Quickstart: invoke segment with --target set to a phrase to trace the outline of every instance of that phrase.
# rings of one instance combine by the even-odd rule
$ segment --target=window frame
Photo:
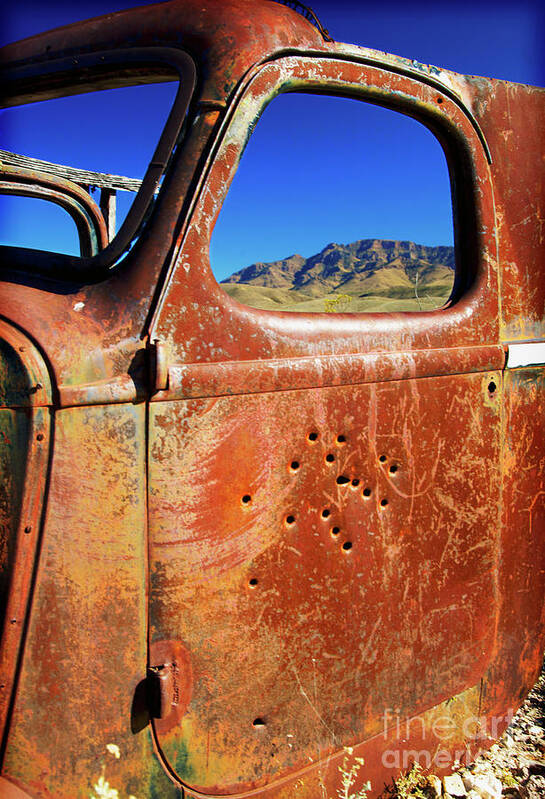
[[[461,131],[449,109],[453,102],[462,110],[481,145],[487,162],[491,164],[491,158],[484,135],[474,118],[458,96],[443,86],[436,90],[437,107],[421,101],[418,96],[407,93],[404,97],[392,92],[377,90],[374,86],[337,81],[326,82],[320,77],[311,79],[312,62],[318,60],[309,53],[277,59],[276,64],[283,63],[291,73],[282,76],[276,85],[270,85],[262,94],[260,84],[267,66],[276,62],[268,62],[258,70],[231,108],[231,118],[224,122],[223,141],[218,143],[217,158],[222,159],[222,151],[233,141],[232,127],[236,132],[246,123],[248,134],[237,154],[236,165],[225,182],[227,188],[223,191],[214,220],[214,224],[219,214],[254,128],[268,105],[281,94],[290,93],[323,94],[370,103],[410,117],[427,128],[442,147],[450,178],[454,236],[454,248],[456,265],[454,285],[449,299],[445,305],[428,313],[444,312],[461,300],[470,289],[475,289],[482,267],[479,262],[483,253],[475,244],[478,233],[478,217],[483,217],[487,205],[478,202],[479,189],[476,184],[479,171],[475,163],[475,141],[470,143],[460,135]],[[309,66],[309,76],[305,78],[290,70],[290,65],[298,61]],[[320,54],[320,62],[349,64],[350,61]],[[396,313],[426,313],[419,311],[393,312]],[[362,313],[354,315],[366,316],[371,314]]]
[[[375,352],[396,352],[467,347],[478,348],[485,344],[499,344],[499,298],[497,244],[490,154],[483,134],[448,73],[442,81],[430,73],[415,75],[413,70],[394,69],[388,61],[359,56],[339,45],[339,52],[332,54],[302,52],[294,54],[282,54],[254,67],[244,78],[230,102],[212,145],[187,216],[179,249],[167,275],[150,324],[151,338],[164,341],[173,363],[233,361]],[[452,186],[456,275],[450,303],[439,310],[352,314],[300,313],[254,309],[237,302],[224,292],[211,271],[209,251],[211,234],[247,140],[263,108],[282,91],[312,91],[365,100],[405,113],[423,124],[436,136],[445,154]],[[200,338],[187,337],[187,329],[200,329]]]

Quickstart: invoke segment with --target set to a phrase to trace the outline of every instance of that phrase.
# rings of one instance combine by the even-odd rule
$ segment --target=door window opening
[[[278,96],[265,110],[249,140],[212,235],[210,255],[212,270],[221,287],[234,299],[254,308],[295,312],[351,313],[434,310],[445,305],[452,291],[454,279],[453,215],[447,162],[438,140],[422,124],[403,114],[359,100],[316,94],[291,93]]]

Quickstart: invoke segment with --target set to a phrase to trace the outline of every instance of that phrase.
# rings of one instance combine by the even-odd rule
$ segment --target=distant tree
[[[340,295],[324,298],[324,309],[326,313],[339,313],[348,312],[350,304],[352,300],[352,296],[347,294],[338,294]]]

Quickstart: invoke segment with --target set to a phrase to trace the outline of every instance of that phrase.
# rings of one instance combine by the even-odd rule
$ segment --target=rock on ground
[[[421,771],[413,772],[415,787],[407,790],[406,785],[411,781],[406,779],[402,791],[396,783],[385,792],[392,799],[409,799],[415,797],[430,799],[527,799],[545,799],[545,664],[540,678],[503,735],[489,750],[483,753],[468,767],[461,768],[451,776],[445,776],[441,782],[436,775],[425,775]]]
[[[478,785],[471,785],[470,780],[481,775],[487,777],[490,787],[496,787],[496,796],[514,799],[544,799],[545,795],[545,667],[537,683],[505,732],[489,751],[480,755],[470,768],[461,770],[462,778],[466,777],[468,784],[482,799],[487,799],[486,791],[480,792]]]

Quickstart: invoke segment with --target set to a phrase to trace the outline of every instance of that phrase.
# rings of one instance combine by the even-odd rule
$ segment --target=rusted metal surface
[[[475,97],[474,110],[481,123],[495,155],[492,166],[499,242],[501,247],[502,337],[507,340],[545,339],[545,281],[542,276],[545,257],[545,178],[542,167],[545,148],[545,108],[543,100],[544,90],[526,86],[485,79],[476,79],[472,81]]]
[[[376,51],[329,42],[300,14],[270,0],[175,0],[59,29],[5,48],[1,57],[11,73],[33,77],[19,83],[22,101],[56,95],[84,79],[90,89],[171,75],[178,52],[188,79],[147,183],[153,186],[178,140],[155,206],[136,244],[113,269],[107,253],[95,273],[90,258],[52,264],[27,250],[2,249],[1,350],[2,590],[7,598],[2,657],[3,714],[2,787],[40,799],[86,797],[101,774],[125,796],[174,798],[201,795],[301,799],[336,794],[347,745],[366,762],[360,774],[377,792],[412,750],[447,754],[433,769],[447,770],[455,754],[490,744],[535,679],[544,648],[545,557],[543,367],[505,369],[506,342],[541,339],[544,330],[542,126],[544,91],[462,76]],[[445,149],[454,188],[457,264],[454,297],[447,309],[416,314],[294,315],[248,309],[223,294],[209,269],[209,236],[251,129],[263,106],[279,91],[317,90],[375,102],[413,116],[431,128]],[[51,81],[53,65],[70,63],[70,80]],[[450,725],[446,740],[437,724]]]
[[[411,78],[357,63],[317,58],[286,57],[263,66],[250,75],[221,132],[221,145],[209,167],[177,261],[177,268],[161,296],[151,332],[165,343],[173,363],[287,357],[301,357],[320,353],[389,352],[491,344],[499,342],[497,284],[498,280],[492,185],[486,155],[469,118],[446,96],[437,104],[437,91]],[[335,92],[382,101],[390,107],[423,114],[429,124],[444,136],[455,131],[464,136],[459,152],[446,153],[453,156],[452,168],[457,185],[458,214],[463,221],[470,207],[476,211],[457,243],[462,261],[454,291],[464,295],[445,311],[424,312],[417,315],[389,314],[346,315],[332,324],[326,314],[303,317],[270,311],[251,311],[223,295],[209,268],[209,242],[211,231],[245,144],[246,132],[261,110],[279,88],[295,90],[314,89],[327,82]],[[474,181],[456,173],[467,160],[474,166]],[[196,331],[190,337],[182,335],[182,328]],[[471,283],[472,291],[463,291]]]
[[[99,777],[107,743],[118,745],[123,755],[112,774],[131,794],[130,779],[138,779],[140,795],[146,795],[148,763],[145,758],[146,736],[131,733],[131,712],[138,714],[138,707],[132,708],[137,685],[145,678],[146,650],[145,421],[144,405],[124,405],[70,408],[56,414],[55,439],[39,563],[23,661],[5,749],[4,774],[21,783],[34,796],[72,797],[82,794]],[[63,762],[70,764],[70,773],[53,766],[62,752]]]
[[[499,523],[500,392],[491,402],[487,381],[478,375],[327,389],[153,404],[150,425],[151,660],[156,637],[183,640],[192,657],[193,693],[187,715],[160,736],[161,747],[173,765],[181,745],[187,749],[186,772],[178,776],[205,794],[237,794],[301,769],[310,761],[381,733],[384,707],[399,708],[402,717],[422,711],[478,682],[488,663],[493,647],[497,601],[495,561]],[[435,420],[425,436],[420,433],[425,419]],[[264,728],[254,726],[255,718],[264,719]]]
[[[1,795],[6,799],[30,799],[29,794],[19,788],[13,783],[0,776],[0,787]]]
[[[52,427],[48,408],[52,403],[52,390],[47,368],[39,351],[22,333],[0,319],[0,474],[1,478],[0,509],[1,598],[0,637],[0,733],[4,734],[17,677],[17,667],[23,644],[39,541],[47,476],[47,465],[52,439]]]
[[[488,703],[497,709],[525,695],[525,686],[535,682],[543,652],[545,612],[544,602],[534,600],[545,592],[545,494],[545,426],[544,422],[545,394],[544,368],[540,367],[508,371],[504,376],[502,470],[503,490],[501,557],[498,561],[498,582],[502,605],[498,620],[497,653],[489,682],[486,687]]]
[[[160,391],[155,395],[154,400],[192,398],[266,392],[280,390],[287,387],[291,390],[317,387],[344,386],[444,375],[464,374],[502,369],[505,362],[505,352],[501,346],[420,351],[405,353],[373,353],[340,357],[331,356],[294,359],[269,359],[265,361],[249,361],[191,364],[170,367],[168,371],[168,390]]]

